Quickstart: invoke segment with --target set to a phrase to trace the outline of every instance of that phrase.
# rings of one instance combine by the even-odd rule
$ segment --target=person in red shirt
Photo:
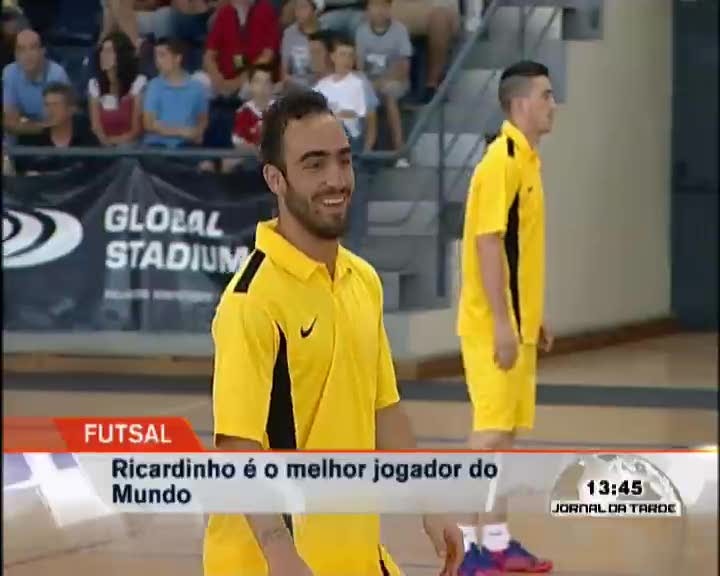
[[[232,138],[234,147],[239,150],[258,154],[262,135],[262,122],[263,116],[271,102],[273,90],[273,69],[267,65],[259,65],[251,68],[248,74],[249,78],[249,91],[252,98],[237,109],[235,116]],[[226,173],[241,163],[242,159],[229,158],[223,161],[223,169]]]
[[[214,94],[228,96],[237,95],[248,83],[248,70],[250,66],[262,64],[276,64],[280,43],[280,27],[277,12],[269,0],[231,0],[226,4],[222,5],[218,10],[208,36],[204,61],[205,70],[209,76]]]

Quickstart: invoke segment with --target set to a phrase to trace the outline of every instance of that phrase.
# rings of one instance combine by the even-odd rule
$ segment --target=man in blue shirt
[[[159,146],[173,148],[184,146],[201,145],[208,122],[208,99],[206,88],[198,81],[190,77],[182,66],[182,48],[175,40],[163,40],[155,46],[155,60],[159,75],[149,83],[144,102],[144,127],[146,132],[144,143],[151,146]]]
[[[47,127],[45,120],[43,93],[47,86],[54,83],[70,84],[67,73],[60,65],[47,59],[39,36],[34,30],[26,29],[17,34],[15,52],[16,61],[6,66],[3,70],[2,78],[3,88],[3,127],[5,132],[13,135],[26,134],[37,134]]]

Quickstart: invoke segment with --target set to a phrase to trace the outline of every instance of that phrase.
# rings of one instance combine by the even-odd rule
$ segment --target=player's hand
[[[266,548],[265,553],[269,571],[269,576],[313,576],[311,570],[300,556],[292,544],[286,543],[280,543],[277,545],[271,545]]]
[[[544,322],[540,329],[539,340],[540,347],[543,352],[550,352],[552,349],[554,341],[554,336],[548,327]]]
[[[495,346],[494,355],[495,362],[501,370],[508,371],[513,368],[516,362],[518,354],[518,339],[512,325],[509,321],[496,322],[494,338]]]
[[[451,520],[448,516],[431,514],[423,516],[423,526],[425,531],[432,543],[439,558],[444,562],[442,570],[438,576],[458,576],[458,571],[463,560],[464,556],[464,549],[462,532],[456,523]]]

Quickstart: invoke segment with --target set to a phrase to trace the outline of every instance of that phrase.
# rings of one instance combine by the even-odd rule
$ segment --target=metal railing
[[[536,53],[563,8],[555,7],[550,16],[533,43],[527,45],[524,23],[532,17],[539,3],[534,0],[527,0],[527,6],[518,6],[517,1],[489,0],[479,26],[465,37],[433,98],[417,115],[403,147],[399,150],[366,152],[358,155],[358,170],[372,168],[367,183],[370,187],[374,177],[387,163],[408,157],[424,134],[437,133],[436,199],[438,206],[438,223],[443,217],[449,192],[453,192],[465,184],[474,166],[474,160],[485,141],[484,129],[478,130],[474,142],[463,155],[452,178],[448,179],[446,160],[448,154],[466,134],[456,130],[446,139],[446,108],[449,102],[449,92],[460,78],[477,44],[487,33],[499,8],[506,6],[517,8],[520,21],[519,49],[523,56],[530,57]],[[27,157],[31,156],[81,158],[156,158],[196,160],[234,158],[254,158],[250,152],[224,148],[199,148],[171,149],[148,147],[89,148],[83,147],[56,149],[40,147],[9,146],[4,152],[12,157]],[[449,236],[443,232],[443,225],[438,225],[438,256],[437,295],[443,298],[446,294],[446,257],[445,250]],[[477,116],[477,106],[498,76],[500,70],[492,69],[473,98],[465,96],[465,107]],[[483,110],[486,116],[482,125],[487,126],[499,110]],[[453,106],[462,108],[462,104],[453,101]],[[434,121],[437,127],[429,129]]]

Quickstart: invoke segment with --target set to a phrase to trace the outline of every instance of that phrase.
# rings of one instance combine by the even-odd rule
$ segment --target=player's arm
[[[508,304],[506,300],[506,288],[508,284],[504,264],[504,238],[500,232],[478,235],[476,241],[480,264],[482,282],[495,323],[509,324]]]
[[[281,516],[277,514],[252,514],[245,517],[272,571],[281,574],[298,574],[304,576],[309,575],[310,571],[298,555],[291,536]],[[262,445],[256,441],[222,435],[216,435],[215,444],[218,449],[230,451],[256,451],[263,450]]]
[[[408,417],[400,403],[400,399],[395,371],[388,337],[385,329],[382,311],[382,287],[378,277],[377,282],[380,302],[379,306],[380,312],[378,323],[378,347],[376,397],[375,405],[376,415],[376,449],[381,450],[395,450],[414,449],[416,445],[415,439]]]
[[[213,323],[213,337],[215,345],[215,358],[213,382],[213,406],[215,446],[222,450],[263,450],[263,443],[268,415],[273,378],[273,369],[279,346],[279,336],[277,327],[267,313],[257,304],[249,301],[246,293],[228,293],[222,299]],[[310,576],[309,570],[298,554],[281,516],[277,514],[245,515],[273,574],[295,574]]]
[[[399,402],[399,396],[390,347],[381,313],[379,324],[378,376],[376,402],[376,448],[380,450],[394,450],[415,449],[417,445],[407,414]],[[462,533],[453,519],[444,515],[423,515],[423,526],[435,549],[438,556],[444,563],[441,576],[454,576],[459,568],[464,556]]]
[[[506,298],[508,281],[505,269],[505,256],[504,237],[507,226],[508,211],[515,183],[510,181],[508,174],[509,168],[506,158],[494,151],[494,155],[486,157],[486,161],[474,175],[470,193],[475,196],[474,208],[477,212],[475,235],[482,284],[493,316],[495,359],[501,369],[508,370],[514,366],[517,357],[518,341],[509,314],[509,304]]]

